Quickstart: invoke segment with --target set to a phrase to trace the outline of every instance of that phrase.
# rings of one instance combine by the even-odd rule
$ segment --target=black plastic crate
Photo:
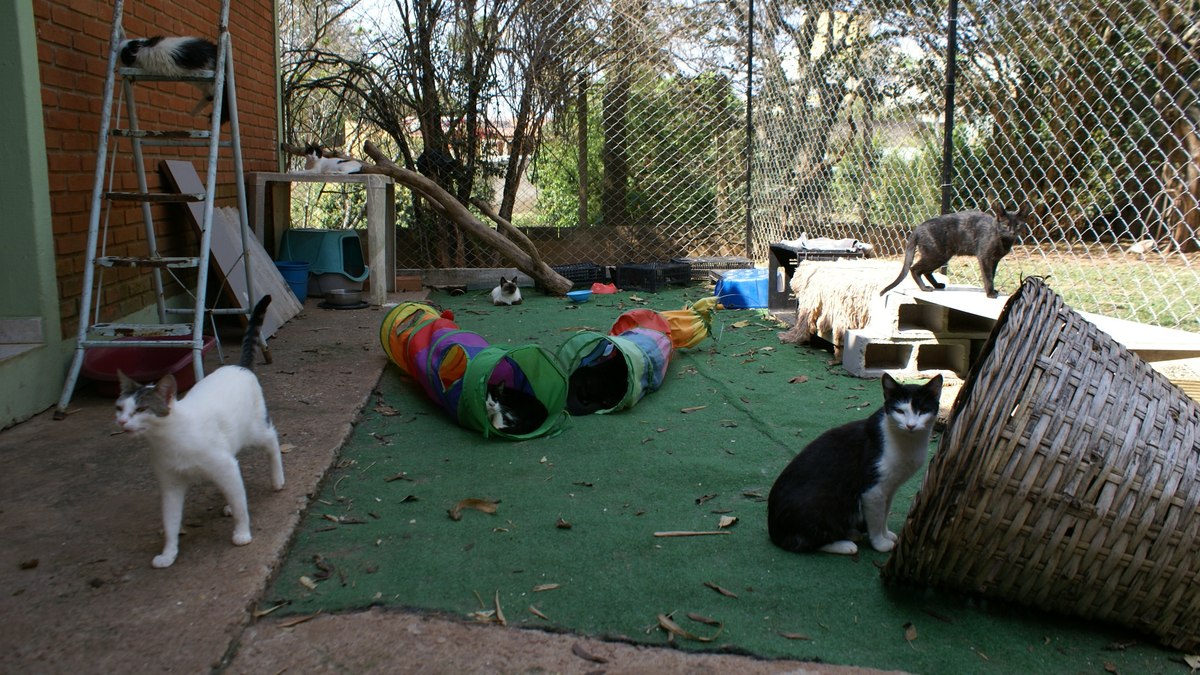
[[[734,269],[747,269],[753,267],[753,261],[748,258],[736,256],[701,256],[697,257],[689,257],[673,258],[670,262],[690,264],[691,274],[691,282],[708,281],[712,278],[711,273],[716,272],[718,273]]]
[[[855,251],[828,251],[799,249],[783,243],[769,244],[768,273],[768,309],[795,309],[796,298],[791,291],[791,280],[799,264],[804,261],[828,261],[846,258],[865,258],[865,252],[861,250]]]
[[[568,280],[572,282],[573,288],[590,288],[593,283],[599,282],[604,283],[607,279],[606,268],[590,262],[558,265],[552,265],[551,269]]]
[[[669,285],[689,285],[691,281],[691,269],[688,263],[669,262],[665,263],[645,263],[617,265],[614,271],[614,282],[620,290],[637,290],[655,292]]]

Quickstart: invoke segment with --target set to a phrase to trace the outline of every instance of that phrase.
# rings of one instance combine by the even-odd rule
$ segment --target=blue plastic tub
[[[276,265],[289,287],[302,304],[308,294],[309,263],[301,261],[275,261]]]
[[[720,280],[716,285],[714,293],[718,296],[718,301],[725,307],[731,309],[758,308],[766,308],[768,303],[768,280],[767,269],[736,269],[723,274]]]

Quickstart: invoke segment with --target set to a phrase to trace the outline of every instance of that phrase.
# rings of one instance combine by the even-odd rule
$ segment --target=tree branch
[[[465,234],[494,249],[517,268],[537,280],[550,293],[561,296],[571,289],[572,283],[554,271],[537,256],[528,253],[515,243],[481,221],[461,202],[434,182],[419,173],[397,166],[372,143],[368,141],[364,145],[364,153],[376,162],[373,172],[383,173],[427,199],[438,208]]]

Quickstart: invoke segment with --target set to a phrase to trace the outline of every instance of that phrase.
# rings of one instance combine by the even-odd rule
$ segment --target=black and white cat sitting
[[[898,536],[886,528],[886,520],[896,491],[925,463],[929,442],[938,411],[942,379],[939,375],[922,385],[901,384],[885,373],[882,378],[885,405],[869,417],[827,431],[809,444],[790,462],[773,484],[768,501],[768,529],[773,544],[794,553],[818,551],[848,555],[858,553],[856,541],[864,524],[871,546],[879,552],[892,551]]]
[[[305,148],[305,167],[297,173],[320,174],[355,174],[360,173],[363,166],[362,162],[353,159],[335,156],[326,156],[324,148],[318,144],[308,144]]]
[[[233,544],[240,546],[250,543],[252,538],[245,489],[236,456],[241,449],[253,446],[266,450],[269,455],[272,487],[277,490],[284,488],[284,476],[277,434],[268,414],[261,387],[252,370],[258,335],[270,298],[268,294],[254,308],[242,345],[240,365],[222,367],[202,379],[182,398],[177,397],[176,380],[168,373],[156,383],[141,385],[119,372],[121,393],[116,403],[116,421],[123,431],[143,437],[149,446],[152,466],[160,486],[165,543],[161,554],[153,558],[152,565],[162,569],[173,564],[176,558],[185,495],[190,485],[204,478],[216,484],[227,500],[227,510],[234,518]]]
[[[547,409],[537,397],[518,388],[506,386],[503,382],[488,384],[485,405],[490,424],[496,429],[511,435],[521,435],[534,432],[544,424],[548,416]]]
[[[216,67],[217,46],[209,40],[195,37],[170,37],[157,36],[149,38],[128,39],[121,43],[119,57],[125,67],[139,68],[149,74],[167,77],[180,77],[197,75],[199,71],[212,70]],[[210,83],[197,81],[196,85],[206,97],[198,102],[191,114],[197,114],[214,99],[214,86]],[[230,96],[226,87],[221,113],[220,122],[229,122]]]

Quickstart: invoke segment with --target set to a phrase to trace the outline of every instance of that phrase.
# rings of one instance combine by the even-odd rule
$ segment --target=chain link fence
[[[999,288],[1013,290],[1022,276],[1041,275],[1079,309],[1195,331],[1200,300],[1200,210],[1200,144],[1198,140],[1200,65],[1197,4],[1069,1],[1052,3],[970,3],[958,13],[949,210],[990,209],[997,198],[1014,209],[1022,201],[1035,207],[1032,230],[1000,265]],[[940,213],[948,23],[945,3],[903,6],[871,1],[814,13],[767,4],[762,14],[761,67],[755,100],[754,255],[762,259],[767,243],[799,235],[855,237],[874,245],[879,255],[898,256],[913,225]],[[962,257],[950,263],[950,282],[979,284],[975,262]]]
[[[685,256],[745,256],[764,264],[769,244],[799,237],[853,237],[872,245],[877,255],[898,261],[909,230],[943,210],[990,209],[994,201],[1034,207],[1031,230],[1000,264],[997,287],[1011,292],[1023,276],[1042,276],[1076,308],[1197,332],[1200,306],[1200,6],[1193,0],[1061,0],[1057,2],[972,2],[957,8],[952,134],[946,135],[947,47],[951,33],[948,0],[754,1],[752,17],[746,0],[710,4],[693,0],[534,0],[520,5],[485,83],[495,96],[486,109],[472,195],[502,206],[551,265],[663,261]],[[457,241],[447,256],[446,225],[431,225],[419,216],[420,203],[401,191],[400,267],[508,266],[496,253]],[[979,284],[975,261],[957,257],[948,268],[951,283]],[[541,106],[537,125],[519,127],[523,105]],[[948,140],[952,162],[946,186],[941,169]],[[518,182],[506,170],[515,162],[525,167]]]

